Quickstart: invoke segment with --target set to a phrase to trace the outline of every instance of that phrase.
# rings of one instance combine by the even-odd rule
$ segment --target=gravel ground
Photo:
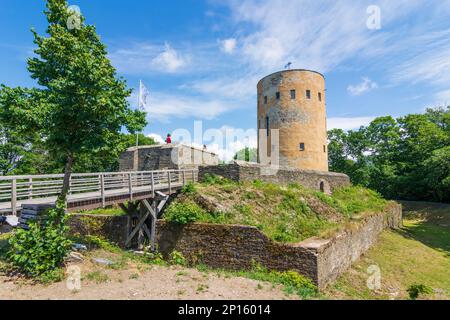
[[[227,300],[271,300],[298,299],[296,295],[286,295],[281,287],[266,283],[238,277],[232,277],[212,272],[201,272],[195,269],[188,269],[180,267],[173,267],[142,265],[128,265],[118,270],[95,264],[87,259],[82,264],[72,264],[71,267],[78,267],[81,272],[81,285],[74,290],[70,290],[73,283],[67,280],[49,285],[34,284],[22,279],[16,279],[0,274],[0,300],[101,300],[165,300],[169,299],[210,300],[222,299]]]

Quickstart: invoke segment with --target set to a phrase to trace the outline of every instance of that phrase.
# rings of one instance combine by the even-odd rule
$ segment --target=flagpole
[[[143,81],[139,80],[139,86],[138,103],[138,110],[140,110],[141,104],[141,96],[142,82]],[[136,135],[136,147],[139,147],[139,132],[137,132]]]

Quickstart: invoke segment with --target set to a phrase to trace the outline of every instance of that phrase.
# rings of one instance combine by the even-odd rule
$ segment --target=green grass
[[[427,245],[448,255],[450,251],[450,204],[443,204],[419,202],[402,202],[405,209],[405,218],[407,219],[405,223],[406,230],[409,236]]]
[[[198,265],[197,268],[200,272],[208,273],[213,272],[219,277],[223,276],[224,278],[235,277],[241,277],[269,283],[274,287],[278,285],[282,286],[283,290],[286,294],[295,294],[304,299],[310,299],[319,297],[318,289],[312,282],[311,280],[294,271],[281,272],[268,270],[268,269],[257,264],[254,264],[250,270],[233,271],[221,269],[212,269],[204,265]]]
[[[450,229],[445,225],[450,218],[450,207],[438,205],[427,204],[428,209],[422,210],[420,215],[415,211],[405,211],[404,229],[397,231],[390,231],[384,232],[378,245],[374,247],[333,285],[327,291],[326,296],[334,298],[357,299],[409,299],[411,289],[418,288],[431,288],[431,293],[426,291],[418,298],[427,299],[450,299]],[[374,264],[380,268],[382,279],[382,288],[378,291],[369,290],[366,284],[369,275],[366,268]]]
[[[448,228],[443,227],[431,224],[425,221],[421,220],[406,220],[404,224],[405,228],[403,235],[406,237],[411,238],[439,251],[446,255],[450,258],[450,233]]]
[[[117,207],[113,207],[111,208],[105,208],[95,209],[97,210],[81,211],[77,213],[79,214],[100,215],[120,216],[126,215],[126,214],[121,208]]]
[[[105,283],[109,281],[109,278],[107,274],[103,273],[100,271],[94,271],[92,272],[91,272],[86,275],[86,279],[90,281],[96,282],[98,284]]]
[[[375,192],[359,187],[349,187],[341,189],[331,196],[304,188],[296,184],[284,186],[258,181],[251,183],[237,183],[215,176],[207,176],[202,184],[190,185],[183,190],[183,195],[173,202],[165,211],[165,220],[181,224],[186,224],[195,222],[210,223],[247,225],[256,227],[273,240],[284,243],[296,243],[311,237],[329,237],[335,232],[347,226],[354,216],[383,211],[388,202]],[[205,204],[204,197],[220,205],[220,210]]]
[[[381,195],[374,191],[358,186],[349,186],[351,187],[346,187],[336,190],[333,194],[330,201],[334,201],[332,205],[339,209],[343,210],[344,213],[350,216],[360,213],[365,212],[381,212],[387,206],[387,201],[381,197]]]

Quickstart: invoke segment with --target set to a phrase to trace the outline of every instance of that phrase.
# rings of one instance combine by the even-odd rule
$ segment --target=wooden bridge
[[[134,202],[146,199],[154,199],[158,192],[167,195],[174,193],[188,183],[198,181],[198,170],[194,170],[177,170],[130,172],[98,173],[72,174],[68,199],[68,211],[73,212],[83,210],[91,210],[112,205],[119,205],[128,202]],[[22,206],[33,204],[54,204],[62,188],[64,175],[36,175],[32,176],[6,176],[0,177],[0,215],[11,214],[16,215],[22,210]]]

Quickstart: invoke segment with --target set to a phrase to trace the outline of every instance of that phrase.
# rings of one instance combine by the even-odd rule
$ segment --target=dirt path
[[[271,284],[238,277],[228,277],[214,273],[206,273],[195,270],[176,267],[146,266],[146,270],[130,269],[116,270],[96,267],[89,263],[80,265],[82,277],[80,290],[72,291],[68,289],[66,281],[53,284],[48,286],[27,284],[22,281],[13,281],[5,276],[0,276],[0,300],[8,300],[12,299],[19,300],[25,299],[40,300],[118,300],[163,300],[167,299],[210,300],[220,299],[247,300],[295,299],[299,297],[293,295],[287,296],[280,287],[275,287]]]

